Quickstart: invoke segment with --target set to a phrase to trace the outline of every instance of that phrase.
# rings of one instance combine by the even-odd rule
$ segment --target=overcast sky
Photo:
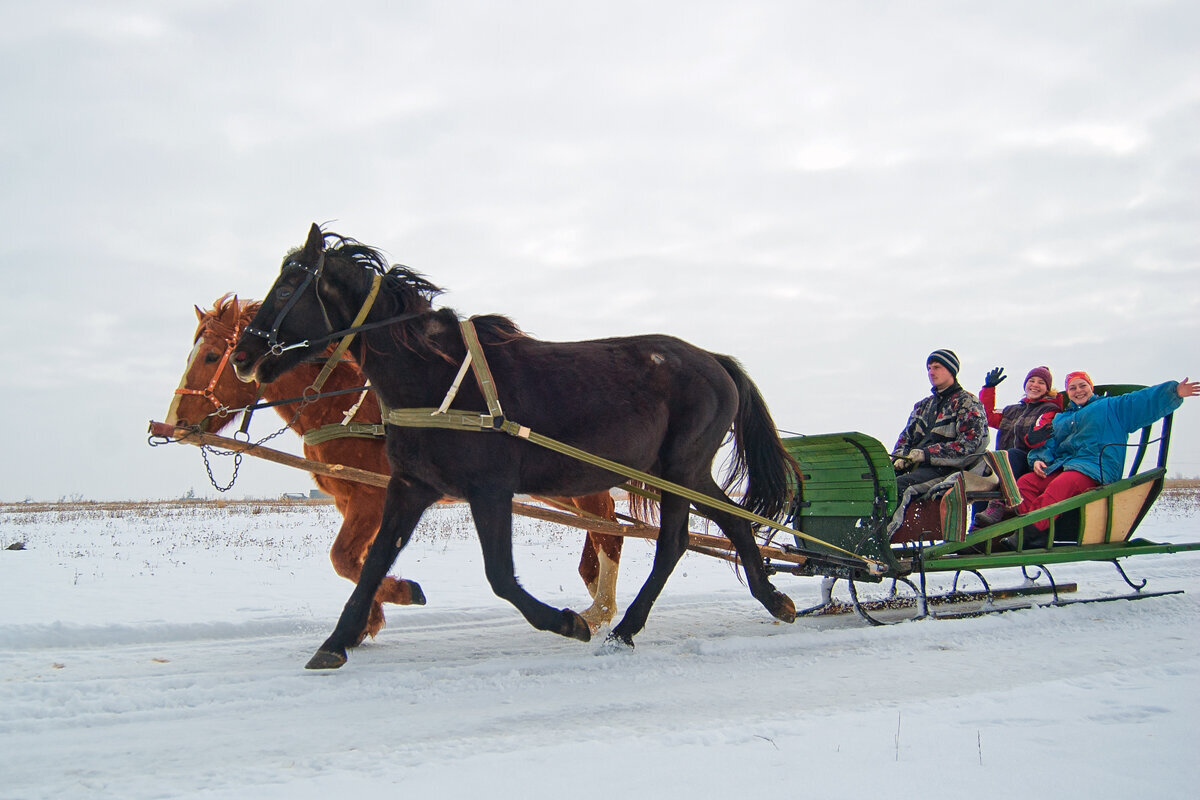
[[[1151,382],[1200,376],[1200,4],[1192,2],[613,2],[62,2],[6,3],[0,33],[0,161],[4,220],[0,410],[6,425],[0,470],[0,500],[171,498],[189,491],[214,495],[195,447],[148,448],[145,423],[164,416],[190,350],[196,304],[206,308],[225,291],[261,298],[287,249],[300,245],[311,222],[379,247],[448,290],[440,301],[463,314],[506,312],[533,335],[554,341],[662,331],[740,358],[759,384],[781,428],[802,433],[861,430],[891,446],[914,403],[928,391],[924,357],[941,346],[959,353],[963,385],[977,392],[987,369],[1002,364],[1013,377],[999,387],[1001,403],[1015,402],[1028,369],[1049,364],[1059,385],[1069,369],[1086,368],[1098,382]],[[1190,400],[1177,416],[1170,471],[1200,476],[1200,401]],[[248,458],[232,497],[309,488],[304,474]],[[279,418],[263,413],[255,433],[274,431]]]

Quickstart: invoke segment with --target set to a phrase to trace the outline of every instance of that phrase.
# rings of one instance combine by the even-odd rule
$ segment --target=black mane
[[[506,344],[512,341],[526,337],[524,331],[509,317],[497,314],[476,315],[470,318],[474,325],[481,341],[493,344]]]
[[[326,256],[339,258],[383,276],[383,288],[387,294],[397,295],[403,306],[409,307],[409,299],[421,299],[430,305],[434,299],[445,291],[418,272],[400,264],[389,265],[387,257],[378,249],[353,239],[334,232],[323,232],[326,245]],[[285,262],[294,255],[301,252],[303,248],[296,248],[289,252]]]

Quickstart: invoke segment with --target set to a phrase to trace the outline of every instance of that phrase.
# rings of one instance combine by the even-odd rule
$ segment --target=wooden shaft
[[[327,464],[255,444],[208,433],[151,421],[149,431],[152,435],[191,445],[215,447],[241,453],[313,473],[386,488],[391,476],[338,464]],[[596,518],[592,514],[586,519],[576,514],[531,505],[514,500],[512,506],[514,514],[599,533],[653,540],[657,538],[659,528],[639,523],[627,524]],[[710,548],[729,551],[734,548],[728,539],[689,532],[689,547],[698,548],[698,553]],[[807,558],[772,547],[760,546],[763,556],[792,563],[803,564]]]

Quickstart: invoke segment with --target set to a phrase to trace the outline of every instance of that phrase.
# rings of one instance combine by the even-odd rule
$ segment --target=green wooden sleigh
[[[1133,537],[1138,527],[1164,488],[1172,415],[1137,433],[1131,467],[1126,477],[1055,505],[975,531],[969,530],[970,506],[999,498],[1012,508],[1021,501],[1004,454],[988,453],[986,475],[960,475],[942,485],[934,498],[907,503],[902,522],[896,518],[899,501],[894,470],[887,450],[879,441],[858,432],[784,438],[784,444],[802,467],[802,479],[786,523],[812,537],[783,546],[786,551],[807,557],[802,565],[767,562],[772,571],[823,577],[821,603],[800,613],[814,615],[852,609],[872,624],[924,617],[950,617],[1029,607],[1031,596],[1050,597],[1046,605],[1151,597],[1175,593],[1145,591],[1146,582],[1131,582],[1118,560],[1137,555],[1199,550],[1200,543],[1161,543]],[[1124,593],[1083,599],[1062,597],[1078,587],[1056,581],[1048,565],[1089,561],[1110,561],[1129,588]],[[984,573],[999,568],[1020,568],[1023,578],[1019,587],[993,588]],[[883,599],[860,600],[859,586],[891,580],[891,590]],[[954,573],[951,588],[936,595],[927,591],[927,578],[935,573]],[[1133,385],[1096,386],[1099,396],[1124,394],[1144,387]],[[843,579],[849,588],[850,602],[835,601],[832,588]],[[882,572],[871,572],[843,550],[885,566]],[[1049,534],[1034,530],[1032,523],[1050,518]],[[1154,467],[1142,468],[1155,445],[1158,453]],[[816,539],[841,549],[825,548]]]

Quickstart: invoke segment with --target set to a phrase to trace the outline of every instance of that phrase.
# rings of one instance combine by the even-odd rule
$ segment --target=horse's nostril
[[[234,361],[239,363],[244,362],[247,358],[247,354],[243,351],[238,350],[234,353],[233,357]]]

